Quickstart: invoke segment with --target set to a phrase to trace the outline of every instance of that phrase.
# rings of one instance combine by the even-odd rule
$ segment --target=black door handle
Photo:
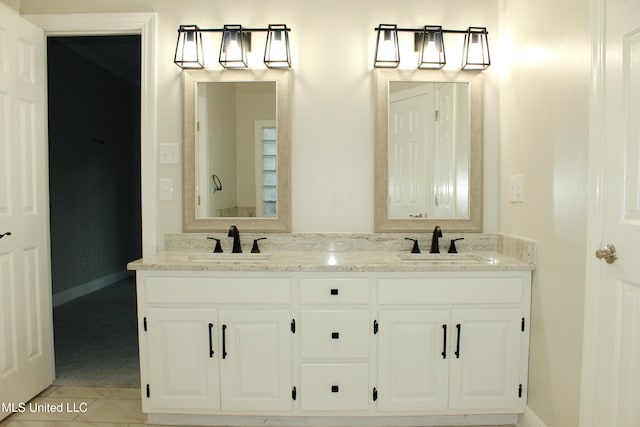
[[[208,324],[209,330],[209,350],[210,352],[209,357],[212,358],[214,354],[213,345],[212,328],[213,330],[214,325],[211,323]]]
[[[226,359],[227,354],[226,349],[226,332],[227,326],[223,324],[222,327],[222,358],[225,359]]]
[[[456,358],[459,358],[460,356],[460,342],[461,328],[461,324],[456,324],[457,332],[457,346],[455,354]]]
[[[442,325],[443,333],[443,349],[442,354],[441,352],[443,358],[446,359],[446,355],[447,339],[447,325],[445,324]]]
[[[7,232],[5,233],[0,233],[0,239],[6,236],[9,236],[13,234],[11,232]]]

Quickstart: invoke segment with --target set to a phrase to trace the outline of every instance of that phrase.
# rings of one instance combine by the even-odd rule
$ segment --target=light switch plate
[[[173,185],[173,180],[168,178],[159,179],[159,201],[173,201],[173,194],[174,190]]]
[[[159,144],[159,160],[160,164],[179,164],[179,145],[175,143],[168,143],[166,144]]]
[[[509,185],[510,194],[509,198],[510,202],[515,203],[524,201],[524,178],[523,174],[519,174],[515,175],[511,175]]]

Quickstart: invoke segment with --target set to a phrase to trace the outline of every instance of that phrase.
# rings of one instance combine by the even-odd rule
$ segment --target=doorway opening
[[[47,37],[47,46],[50,216],[51,220],[51,256],[56,372],[56,385],[139,387],[135,293],[135,282],[132,274],[126,270],[127,262],[142,257],[141,172],[141,35],[111,35],[99,36]]]

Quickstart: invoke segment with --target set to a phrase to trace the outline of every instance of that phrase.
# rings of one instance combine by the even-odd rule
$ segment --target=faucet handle
[[[412,248],[411,253],[417,253],[417,254],[421,253],[418,243],[418,241],[417,239],[413,239],[406,237],[405,236],[405,240],[413,241],[414,243]]]
[[[219,239],[212,237],[207,237],[207,239],[216,241],[215,248],[213,251],[213,253],[223,253],[222,247],[221,246],[220,239]]]
[[[260,250],[258,246],[258,241],[260,240],[264,240],[268,239],[265,237],[261,237],[263,238],[254,239],[253,244],[251,251],[251,253],[260,253]]]
[[[464,240],[464,238],[459,238],[455,239],[452,239],[451,242],[448,252],[449,253],[458,253],[457,250],[455,243],[456,241],[460,240]]]

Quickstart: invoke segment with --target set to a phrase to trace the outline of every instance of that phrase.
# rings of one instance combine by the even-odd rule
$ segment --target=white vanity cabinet
[[[156,409],[170,409],[174,408],[195,409],[220,408],[219,367],[219,359],[216,354],[218,335],[217,310],[212,308],[167,307],[163,308],[150,307],[142,320],[141,343],[146,342],[145,351],[148,357],[140,363],[147,363],[148,381],[144,386],[149,407]]]
[[[424,278],[410,277],[386,277],[379,280],[379,311],[378,410],[383,411],[405,411],[424,412],[432,410],[467,411],[512,411],[524,409],[528,354],[528,330],[525,326],[529,313],[530,289],[530,275],[518,273],[474,276],[462,274],[434,274]]]
[[[287,410],[292,408],[291,389],[291,310],[263,310],[246,308],[244,309],[220,309],[219,321],[222,329],[222,344],[220,356],[221,408],[231,410]]]
[[[158,273],[138,272],[137,284],[142,387],[146,397],[143,401],[143,410],[153,413],[214,413],[218,411],[286,411],[292,408],[291,325],[291,281],[285,277],[208,277],[188,272],[174,273]]]
[[[306,425],[328,423],[323,417],[340,416],[357,426],[371,422],[383,426],[404,416],[403,425],[504,425],[514,423],[526,406],[531,271],[325,272],[185,271],[138,270],[137,283],[143,408],[153,423],[223,425],[280,425]]]
[[[370,401],[369,383],[370,349],[370,277],[355,277],[351,278],[326,276],[324,277],[304,277],[299,279],[300,307],[300,391],[302,411],[322,411],[333,413],[344,411],[368,411]]]

